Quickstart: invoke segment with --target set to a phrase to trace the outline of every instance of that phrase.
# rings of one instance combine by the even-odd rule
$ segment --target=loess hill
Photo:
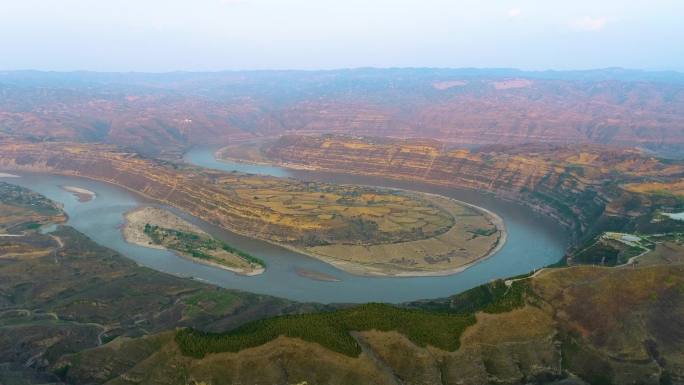
[[[570,227],[578,239],[582,240],[605,230],[652,233],[681,227],[681,223],[659,216],[662,211],[682,211],[682,194],[675,188],[684,176],[684,163],[680,161],[663,160],[634,149],[624,149],[595,145],[569,145],[531,144],[511,146],[485,146],[475,149],[453,148],[444,143],[432,140],[406,140],[325,135],[321,136],[285,136],[262,145],[259,152],[263,159],[281,164],[418,181],[460,188],[467,188],[488,191],[502,197],[519,201],[556,218]],[[232,152],[228,149],[218,153],[228,154]]]
[[[679,329],[684,321],[684,272],[681,265],[662,265],[633,269],[578,267],[551,270],[519,283],[524,290],[509,290],[499,281],[450,298],[407,304],[401,308],[379,305],[365,305],[341,311],[275,318],[250,323],[226,333],[206,334],[184,330],[130,341],[121,340],[66,358],[54,367],[58,370],[68,367],[67,378],[74,382],[95,382],[101,368],[113,361],[119,363],[114,371],[108,371],[112,384],[140,384],[162,382],[173,384],[230,384],[247,382],[257,384],[289,383],[328,384],[511,384],[548,383],[565,378],[568,384],[678,384],[684,382],[684,337]],[[137,362],[126,358],[134,351],[144,351]]]
[[[454,187],[480,189],[528,204],[568,225],[578,240],[568,262],[620,266],[577,266],[545,269],[537,274],[487,284],[448,298],[426,300],[399,305],[328,306],[305,304],[219,288],[142,268],[64,225],[45,235],[39,231],[41,225],[66,221],[58,205],[25,189],[0,182],[0,384],[64,383],[69,384],[400,384],[519,384],[559,382],[563,384],[684,384],[684,222],[669,215],[684,212],[684,163],[605,145],[632,145],[681,155],[684,90],[680,74],[613,70],[551,73],[504,70],[361,70],[347,71],[190,74],[81,74],[3,73],[0,83],[0,168],[77,175],[116,184],[232,229],[299,248],[362,247],[421,241],[443,236],[462,218],[428,198],[359,187],[327,185],[204,170],[145,157],[120,149],[122,144],[153,153],[171,151],[170,156],[191,144],[290,134],[346,133],[431,138],[423,140],[287,135],[249,153],[262,161],[420,181]],[[489,144],[475,149],[457,149],[454,144]],[[52,140],[106,143],[86,145]],[[507,145],[532,141],[548,144]]]
[[[148,74],[5,72],[0,77],[0,136],[28,139],[99,142],[132,146],[142,152],[176,151],[190,144],[228,143],[235,140],[296,133],[303,134],[335,133],[403,137],[426,137],[454,144],[516,144],[530,142],[566,143],[592,143],[643,147],[662,152],[681,155],[684,141],[681,128],[684,123],[684,77],[679,73],[633,71],[617,69],[567,72],[529,72],[513,70],[425,69],[369,69],[322,71],[276,71]]]

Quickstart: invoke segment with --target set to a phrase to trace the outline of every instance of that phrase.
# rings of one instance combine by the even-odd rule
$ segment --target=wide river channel
[[[294,178],[311,181],[372,185],[428,192],[444,195],[491,210],[503,218],[509,236],[503,248],[494,255],[457,274],[439,277],[394,278],[354,276],[316,259],[261,241],[232,233],[172,209],[177,214],[198,225],[211,234],[264,260],[268,264],[265,274],[250,277],[240,276],[224,270],[199,264],[180,257],[171,252],[132,245],[125,242],[120,231],[127,211],[150,202],[133,193],[109,184],[80,178],[20,173],[21,178],[2,178],[8,182],[22,185],[63,204],[69,218],[68,224],[87,235],[97,242],[117,251],[140,264],[160,271],[185,277],[190,277],[227,288],[277,296],[300,301],[331,302],[386,302],[395,303],[414,300],[449,296],[495,279],[525,273],[558,261],[568,246],[567,232],[552,219],[542,216],[519,204],[498,199],[488,194],[424,184],[370,177],[322,172],[292,170],[276,167],[216,161],[211,148],[195,148],[185,155],[186,162],[209,168]],[[96,198],[88,202],[78,202],[74,196],[60,187],[65,185],[85,188],[96,193]],[[302,276],[302,270],[334,277],[340,281],[322,281]]]

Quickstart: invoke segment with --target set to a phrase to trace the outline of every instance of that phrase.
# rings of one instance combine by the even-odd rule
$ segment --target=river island
[[[126,223],[122,230],[125,240],[130,243],[145,247],[170,250],[183,257],[196,262],[228,270],[243,275],[257,275],[263,273],[265,269],[264,262],[211,236],[198,227],[184,220],[167,210],[154,207],[143,207],[130,211],[125,215]]]

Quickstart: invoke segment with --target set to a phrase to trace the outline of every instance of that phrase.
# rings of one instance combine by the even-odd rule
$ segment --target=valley
[[[56,236],[61,240],[45,244],[54,251],[38,257],[16,255],[0,264],[2,303],[0,350],[5,361],[30,363],[29,367],[6,366],[0,376],[46,377],[71,383],[168,383],[172,384],[231,383],[247,380],[261,385],[276,382],[349,384],[373,378],[379,384],[410,383],[488,383],[493,379],[510,382],[547,381],[569,377],[590,383],[636,381],[656,384],[664,378],[677,382],[684,377],[680,336],[675,330],[682,322],[684,271],[678,262],[653,257],[650,266],[614,268],[584,266],[550,269],[508,285],[499,280],[450,297],[404,303],[399,306],[380,305],[342,306],[309,305],[257,295],[220,289],[193,280],[181,279],[136,266],[119,255],[96,244],[68,226],[62,226],[47,235],[31,229],[26,234],[33,248]],[[53,218],[55,205],[27,190],[4,184],[10,198],[0,195],[4,204],[33,222],[40,208],[31,203],[45,201]],[[14,340],[20,336],[24,342],[19,357],[6,341],[10,329]],[[49,332],[60,338],[34,339]],[[676,248],[676,238],[662,243]],[[177,325],[192,327],[174,331]],[[120,311],[122,306],[137,312]]]
[[[663,151],[673,148],[642,138],[613,136],[564,138],[552,132],[534,144],[519,144],[509,131],[496,132],[500,139],[476,143],[463,131],[457,140],[426,128],[426,139],[405,139],[415,128],[383,137],[334,134],[336,116],[365,133],[384,133],[380,114],[349,121],[337,104],[325,107],[327,127],[323,130],[301,105],[287,116],[300,127],[281,137],[279,130],[243,133],[226,129],[220,142],[247,138],[214,151],[192,147],[191,130],[169,136],[163,145],[152,128],[147,152],[134,149],[142,132],[132,126],[127,140],[102,125],[101,136],[63,141],[71,133],[57,130],[55,137],[27,136],[19,130],[5,136],[0,145],[0,168],[7,183],[1,183],[0,334],[0,382],[53,382],[71,384],[209,384],[256,383],[358,384],[371,380],[376,384],[603,383],[667,384],[684,382],[681,327],[684,323],[683,201],[680,191],[684,163],[637,149],[611,146],[628,142]],[[452,92],[478,84],[481,93],[524,93],[548,87],[547,79],[492,79],[433,81],[434,92]],[[46,194],[56,202],[18,185]],[[188,126],[197,118],[182,118]]]
[[[486,284],[451,297],[405,303],[397,307],[385,305],[363,305],[351,308],[328,305],[327,312],[276,318],[258,317],[259,321],[215,328],[200,325],[174,332],[163,327],[126,338],[118,337],[98,348],[98,340],[69,348],[53,348],[54,355],[38,352],[45,369],[71,383],[100,383],[104,381],[131,383],[147,383],[178,378],[178,383],[186,383],[187,375],[196,383],[216,382],[218,372],[228,384],[248,378],[259,383],[308,381],[329,383],[332,377],[345,384],[360,378],[376,378],[379,383],[432,381],[446,383],[463,378],[466,369],[469,383],[479,383],[494,378],[522,381],[526,379],[549,380],[573,375],[588,381],[624,381],[625,376],[642,379],[644,383],[664,377],[676,380],[682,376],[680,344],[658,332],[664,325],[649,316],[656,307],[669,324],[680,322],[679,286],[684,282],[680,263],[667,250],[679,247],[676,232],[658,240],[654,233],[644,247],[650,250],[638,259],[645,261],[644,267],[632,268],[581,267],[546,269],[530,278],[517,279],[510,288],[502,281]],[[638,226],[638,230],[677,229],[667,222],[677,220],[659,213],[679,212],[676,205],[666,206],[673,198],[640,194],[637,199],[652,202],[648,210],[639,215],[633,206],[629,211],[614,211],[613,217],[629,219],[625,226]],[[602,254],[591,252],[587,260],[574,253],[566,261],[572,264],[609,264]],[[651,162],[646,166],[660,177],[679,173],[676,164],[663,169]],[[605,238],[606,246],[626,245],[637,240],[617,234]],[[607,306],[600,293],[615,293],[615,289],[622,293],[619,306]],[[46,245],[25,261],[55,257],[50,248],[59,244]],[[108,194],[88,185],[87,189],[98,194],[94,201],[71,203],[77,205],[102,204]],[[279,357],[289,357],[286,375],[279,368]],[[223,308],[223,295],[211,295],[218,307]],[[105,362],[117,362],[111,371],[101,372]],[[448,325],[452,322],[459,325],[442,331],[433,325]],[[640,165],[645,162],[638,157],[623,164]],[[631,179],[627,168],[625,178],[631,183],[642,182],[636,176]],[[495,329],[502,321],[510,325],[505,332]],[[304,357],[316,353],[315,368]],[[233,369],[225,373],[215,365],[219,362]],[[103,333],[113,326],[103,327],[85,333]],[[68,244],[68,238],[59,231],[53,234]],[[260,371],[250,370],[258,356]],[[274,364],[264,366],[264,354]],[[345,312],[354,315],[343,323]],[[79,307],[77,314],[90,314]],[[322,284],[336,284],[340,282],[318,281]],[[446,202],[431,201],[435,207]],[[55,181],[55,188],[66,184]],[[117,334],[129,332],[115,328]],[[587,319],[587,311],[595,315]]]
[[[684,44],[684,1],[393,1],[229,0],[181,1],[0,0],[0,247],[0,385],[684,385]]]
[[[444,196],[469,202],[500,214],[506,225],[507,238],[501,249],[488,258],[481,259],[463,271],[450,275],[401,277],[391,278],[347,273],[322,260],[261,240],[234,233],[168,206],[155,204],[141,196],[108,183],[68,176],[22,173],[21,177],[10,179],[15,183],[38,192],[61,204],[68,216],[68,224],[100,244],[112,249],[140,264],[162,272],[183,277],[190,277],[222,287],[281,297],[304,302],[312,301],[324,303],[362,303],[370,301],[396,303],[426,298],[433,298],[463,291],[491,280],[524,273],[558,261],[567,247],[566,233],[553,220],[535,214],[529,210],[513,203],[494,199],[482,194],[459,195],[448,191],[440,191]],[[262,274],[251,276],[238,275],[228,270],[199,263],[170,250],[133,244],[124,240],[125,216],[137,208],[150,206],[162,208],[219,240],[263,260],[267,266]],[[88,202],[80,202],[71,194],[61,189],[63,185],[77,186],[95,192],[98,198]],[[421,191],[433,191],[431,186],[413,185],[411,189]],[[365,183],[351,180],[346,183]],[[174,227],[171,222],[165,227]]]
[[[113,146],[54,143],[6,143],[0,146],[0,168],[17,171],[52,173],[89,178],[106,182],[131,190],[157,202],[170,205],[202,219],[238,233],[276,243],[334,263],[343,269],[361,274],[402,275],[444,274],[488,255],[505,239],[491,214],[466,207],[455,201],[436,203],[435,198],[422,194],[359,186],[305,182],[246,174],[211,171],[143,157],[133,153],[124,152]],[[447,255],[450,250],[437,250],[435,255],[429,254],[421,244],[434,239],[439,243],[446,242],[459,249],[459,255]],[[348,252],[359,248],[370,251],[366,254]],[[387,255],[387,248],[400,252],[396,255]]]

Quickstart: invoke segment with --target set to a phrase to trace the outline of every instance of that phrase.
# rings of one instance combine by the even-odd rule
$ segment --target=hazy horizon
[[[358,67],[303,68],[263,68],[225,69],[197,70],[167,69],[169,70],[148,70],[144,71],[136,70],[105,70],[71,69],[58,70],[50,69],[25,68],[9,69],[0,68],[0,73],[23,72],[56,73],[82,73],[105,74],[109,73],[124,74],[151,74],[214,73],[218,74],[222,73],[241,72],[324,72],[370,70],[433,70],[456,71],[464,70],[489,71],[518,71],[524,73],[565,72],[618,71],[630,71],[650,73],[668,72],[680,74],[684,74],[684,69],[652,69],[646,68],[610,67],[574,68],[562,69],[552,68],[530,69],[511,67],[445,67],[423,66],[404,67],[392,66],[381,67],[367,66],[360,66]]]
[[[190,3],[179,0],[92,2],[85,0],[58,1],[24,0],[0,2],[0,48],[4,54],[0,70],[127,72],[190,72],[252,70],[318,70],[364,68],[512,68],[524,70],[581,70],[617,67],[653,71],[669,70],[684,71],[684,31],[680,24],[684,2],[671,0],[657,1],[634,0],[629,2],[580,0],[572,3],[560,3],[535,0],[499,0],[491,2],[432,0],[379,0],[372,2],[353,0],[342,3],[330,0],[313,2],[302,0],[200,0]]]

